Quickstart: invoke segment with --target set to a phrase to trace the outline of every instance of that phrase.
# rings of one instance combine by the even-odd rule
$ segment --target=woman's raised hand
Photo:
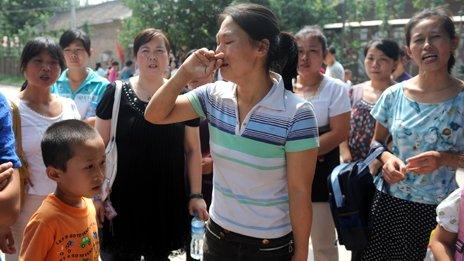
[[[186,59],[179,69],[178,73],[187,78],[188,81],[192,80],[196,78],[205,77],[213,74],[215,70],[219,68],[222,64],[222,60],[225,54],[221,53],[215,53],[214,51],[203,48],[196,51]]]

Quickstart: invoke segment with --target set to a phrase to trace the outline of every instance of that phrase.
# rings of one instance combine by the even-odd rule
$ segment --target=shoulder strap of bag
[[[112,164],[107,164],[107,169],[105,175],[105,181],[101,195],[101,199],[104,200],[108,197],[109,194],[114,181],[115,180],[117,171],[114,170],[115,166],[117,163],[117,155],[113,156],[116,152],[113,150],[116,150],[116,133],[120,104],[122,88],[123,83],[118,79],[115,83],[115,89],[113,105],[109,140],[105,150],[107,156],[107,160],[113,160]]]
[[[22,138],[21,121],[20,112],[17,103],[18,101],[9,100],[11,110],[12,114],[12,127],[15,139],[16,152],[21,162],[21,166],[19,170],[20,178],[20,188],[21,194],[20,192],[21,206],[24,202],[26,192],[26,188],[28,185],[33,186],[30,182],[30,174],[28,170],[28,165],[22,145]]]
[[[110,141],[114,141],[116,135],[116,131],[118,119],[119,110],[120,106],[121,95],[122,89],[122,81],[118,80],[116,81],[115,82],[115,88],[114,101],[112,111],[111,125],[110,136]]]
[[[363,162],[362,160],[362,164],[360,164],[358,171],[359,174],[361,172],[366,168],[377,158],[385,151],[385,147],[381,146],[377,146],[373,151],[372,150]]]

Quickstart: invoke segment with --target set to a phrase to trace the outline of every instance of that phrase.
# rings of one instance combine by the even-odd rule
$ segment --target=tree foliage
[[[66,6],[70,6],[69,0],[0,0],[0,37],[2,37],[2,44],[0,47],[0,57],[19,57],[23,44],[30,39],[41,34],[35,27],[37,24],[45,24],[50,16],[56,11],[61,10]],[[6,35],[7,41],[3,40]]]
[[[28,26],[34,26],[45,21],[55,11],[61,10],[64,6],[70,6],[70,0],[62,1],[64,0],[0,0],[0,4],[1,8],[0,13],[0,33],[3,35],[15,35],[19,34],[21,30]]]
[[[186,51],[193,48],[206,47],[211,48],[215,46],[215,35],[218,29],[217,16],[223,11],[225,7],[233,3],[246,2],[253,2],[267,6],[274,10],[280,19],[282,29],[288,31],[295,32],[304,25],[311,24],[318,24],[322,26],[324,23],[336,20],[337,16],[335,9],[337,3],[329,4],[324,0],[255,0],[251,1],[231,0],[173,0],[169,1],[137,0],[122,0],[126,5],[133,10],[133,17],[123,22],[123,30],[120,36],[121,42],[127,47],[131,47],[133,39],[137,33],[144,28],[153,27],[161,29],[166,33],[173,44],[175,44],[174,49]]]
[[[130,47],[135,36],[139,31],[145,28],[152,27],[162,29],[168,36],[172,44],[176,44],[175,49],[182,49],[187,52],[188,49],[206,46],[212,48],[215,44],[215,35],[218,29],[217,20],[217,15],[231,2],[226,0],[201,0],[203,1],[187,0],[159,1],[146,0],[123,0],[124,3],[133,10],[133,16],[123,23],[123,32],[120,39],[123,44]]]

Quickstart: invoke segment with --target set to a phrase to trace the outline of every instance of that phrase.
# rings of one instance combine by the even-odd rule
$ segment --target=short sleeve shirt
[[[15,140],[14,135],[12,129],[12,118],[10,112],[10,107],[8,102],[4,96],[0,93],[0,164],[8,162],[12,162],[14,168],[18,168],[22,165],[16,153],[15,148]]]
[[[436,212],[437,214],[436,220],[438,224],[440,224],[443,228],[449,232],[454,233],[458,233],[459,225],[459,218],[460,204],[462,188],[459,188],[454,191],[438,205]]]
[[[317,118],[318,127],[328,126],[329,124],[330,118],[350,111],[351,110],[350,101],[348,93],[346,84],[339,80],[324,75],[316,95],[312,97],[308,96],[306,92],[301,95],[307,100],[310,101],[314,108],[315,113]]]
[[[392,152],[404,162],[411,157],[427,151],[446,151],[454,153],[464,153],[464,90],[452,98],[440,103],[430,104],[417,102],[405,96],[402,82],[387,89],[371,111],[372,116],[381,124],[388,129],[393,141]],[[408,172],[404,180],[390,186],[390,194],[395,197],[410,201],[428,204],[438,204],[457,188],[455,180],[454,169],[443,166],[433,172],[422,175],[417,175]]]
[[[210,210],[211,218],[221,226],[231,231],[249,236],[261,238],[274,238],[283,236],[291,231],[286,171],[286,153],[306,150],[318,147],[318,138],[317,125],[312,105],[308,102],[285,90],[280,76],[276,76],[277,80],[265,97],[252,108],[240,126],[237,115],[238,111],[236,93],[236,87],[234,83],[219,81],[196,89],[185,94],[198,115],[207,119],[209,124],[211,154],[214,161],[213,169],[214,173],[213,200]]]
[[[91,117],[95,117],[95,113],[97,106],[101,99],[109,83],[107,79],[102,77],[90,68],[87,68],[87,77],[76,90],[73,90],[70,85],[69,80],[67,76],[68,70],[63,71],[60,77],[57,81],[51,88],[51,92],[60,96],[72,99],[75,102],[79,112],[83,120]]]
[[[325,73],[327,76],[344,81],[344,69],[342,65],[337,61],[336,60],[332,66],[327,66]]]

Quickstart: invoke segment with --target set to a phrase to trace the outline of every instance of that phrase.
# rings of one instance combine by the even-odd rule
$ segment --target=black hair
[[[322,48],[322,51],[324,58],[327,53],[327,40],[320,27],[318,26],[305,26],[297,32],[295,36],[297,40],[309,37],[313,37],[317,39],[320,43]]]
[[[113,66],[119,66],[119,62],[118,61],[114,61],[110,64]]]
[[[41,143],[41,147],[43,160],[46,167],[51,166],[61,170],[66,171],[67,162],[75,155],[73,150],[75,146],[81,144],[90,139],[93,139],[99,136],[96,130],[86,123],[79,120],[72,119],[58,122],[51,125],[44,134]]]
[[[396,61],[400,58],[400,54],[401,50],[397,42],[393,40],[389,39],[380,39],[376,40],[371,40],[364,48],[364,56],[366,56],[370,48],[375,48],[381,51],[388,57]]]
[[[450,15],[448,15],[447,11],[442,8],[435,8],[433,9],[426,9],[420,12],[413,16],[405,26],[405,34],[406,42],[408,47],[410,46],[411,36],[412,29],[422,20],[434,18],[439,20],[445,31],[448,35],[450,39],[457,39],[455,27]],[[447,66],[448,73],[451,73],[453,67],[456,61],[453,53],[451,53]]]
[[[136,56],[138,51],[142,45],[143,45],[149,42],[154,38],[160,37],[163,41],[165,45],[168,55],[170,52],[170,43],[166,35],[162,30],[153,28],[147,28],[138,33],[134,39],[133,46],[133,52],[134,56]]]
[[[243,3],[226,7],[223,13],[219,15],[219,22],[222,23],[226,17],[229,17],[244,30],[253,41],[260,41],[266,39],[270,42],[266,60],[266,69],[274,71],[282,75],[285,87],[288,91],[293,89],[291,79],[297,76],[298,49],[295,40],[290,34],[281,32],[278,25],[278,20],[274,13],[269,9],[261,5],[249,3]]]
[[[334,55],[336,54],[336,48],[334,46],[330,46],[329,48],[328,46],[328,52],[329,52]]]
[[[102,67],[101,63],[99,62],[97,62],[96,65],[95,70],[97,70]]]
[[[51,38],[47,37],[38,37],[27,42],[22,51],[20,62],[20,70],[23,74],[25,70],[29,61],[40,54],[45,51],[54,59],[56,59],[59,63],[61,70],[65,70],[65,62],[64,58],[63,53],[59,45],[54,42]],[[25,89],[27,85],[27,79],[21,87],[21,91]]]
[[[128,67],[132,65],[134,63],[130,60],[129,60],[125,62],[125,66],[129,66]]]
[[[84,48],[89,56],[91,55],[91,43],[90,39],[87,34],[83,31],[79,29],[71,29],[66,31],[62,34],[60,38],[59,43],[62,49],[64,49],[70,45],[74,41],[78,40],[82,42]]]

